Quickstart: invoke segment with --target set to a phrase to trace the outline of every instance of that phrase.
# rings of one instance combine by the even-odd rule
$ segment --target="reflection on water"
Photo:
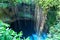
[[[47,36],[46,33],[43,33],[40,37],[35,34],[32,34],[32,36],[30,36],[30,40],[42,40],[46,40]],[[38,39],[38,38],[39,38],[40,39]]]

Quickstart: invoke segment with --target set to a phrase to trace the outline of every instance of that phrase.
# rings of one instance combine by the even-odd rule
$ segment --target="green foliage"
[[[48,12],[47,16],[47,21],[46,21],[49,26],[51,26],[55,24],[57,19],[56,18],[57,14],[58,15],[56,10],[58,9],[53,7],[51,9],[50,7],[50,10],[48,10],[47,14]]]
[[[31,4],[31,0],[15,0],[16,3],[20,3],[25,2],[23,3]]]
[[[23,33],[22,35],[22,31],[17,34],[17,33],[10,29],[8,28],[11,26],[5,23],[3,23],[0,19],[0,40],[9,40],[7,39],[12,40],[23,40],[19,37],[22,37]],[[29,37],[25,39],[24,37],[24,40],[30,40]]]
[[[39,5],[44,9],[51,7],[60,5],[60,0],[35,0],[35,4],[38,4]]]
[[[60,37],[59,39],[60,35],[60,18],[59,20],[60,16],[60,14],[59,16],[60,12],[59,14],[60,10],[59,11],[58,6],[53,6],[53,8],[52,6],[48,12],[48,18],[47,23],[50,27],[49,34],[48,33],[48,38],[45,40],[60,40]]]
[[[48,35],[48,36],[47,40],[60,40],[60,21],[59,23],[53,26],[52,25],[49,32],[50,32]]]
[[[2,3],[4,4],[1,4],[3,8],[9,7],[8,6],[8,4],[6,3]]]
[[[41,6],[42,8],[46,8],[54,6],[56,6],[60,5],[60,0],[0,0],[0,2],[11,1],[12,3],[13,4],[20,3],[24,2],[22,3],[33,4],[37,4]]]

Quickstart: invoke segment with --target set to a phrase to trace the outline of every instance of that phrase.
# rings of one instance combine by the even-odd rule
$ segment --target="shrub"
[[[0,19],[0,40],[23,40],[23,39],[19,37],[22,37],[23,33],[22,35],[22,31],[17,34],[17,33],[10,29],[8,28],[11,26],[5,23],[3,23]],[[29,40],[29,36],[28,38],[25,39],[24,37],[24,40]]]
[[[48,35],[48,36],[47,40],[60,40],[60,22],[55,25],[51,27],[49,32],[50,32]]]

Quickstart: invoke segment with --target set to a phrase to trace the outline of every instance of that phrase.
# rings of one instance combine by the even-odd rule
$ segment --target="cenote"
[[[39,38],[41,39],[39,39],[38,39],[38,35],[36,33],[36,22],[34,18],[35,16],[34,17],[35,13],[35,5],[34,4],[30,4],[20,3],[22,4],[17,4],[17,9],[14,11],[18,11],[16,12],[15,13],[11,18],[11,19],[15,18],[15,21],[11,22],[10,24],[11,26],[9,27],[15,31],[15,32],[19,33],[21,30],[23,33],[22,39],[24,36],[25,38],[30,37],[30,40],[39,40],[42,39],[40,40],[45,40],[45,39],[47,36],[47,32],[43,32]],[[10,9],[9,7],[10,11],[12,10]],[[44,30],[45,30],[45,29],[44,28]]]

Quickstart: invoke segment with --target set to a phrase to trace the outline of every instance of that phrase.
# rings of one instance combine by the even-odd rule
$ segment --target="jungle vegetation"
[[[18,12],[16,9],[17,9],[16,6],[17,6],[17,4],[26,3],[27,4],[30,5],[30,4],[35,5],[35,16],[34,17],[36,19],[37,23],[36,26],[38,26],[38,28],[36,29],[39,35],[41,31],[41,33],[44,27],[44,25],[48,28],[49,27],[49,33],[47,33],[47,37],[46,40],[60,40],[60,0],[0,0],[0,20],[2,20],[2,21],[0,21],[0,40],[8,40],[9,39],[9,40],[23,40],[20,38],[23,35],[23,32],[22,31],[19,33],[18,34],[12,30],[13,30],[9,29],[10,25],[9,24],[10,22],[13,22],[14,20],[17,20],[15,18],[13,20],[11,19],[14,14]],[[25,38],[23,38],[24,40],[30,40],[29,37],[25,39]],[[8,8],[10,8],[11,7],[12,8],[12,11],[11,10],[9,11]],[[41,25],[41,28],[38,23],[41,22],[40,26]],[[38,32],[38,29],[40,27],[40,29],[39,32]],[[33,18],[29,15],[29,18]],[[42,10],[42,13],[40,12]],[[40,18],[38,18],[38,15]],[[41,15],[39,15],[41,13]],[[40,10],[40,9],[42,9]],[[36,14],[38,14],[36,15]],[[42,20],[40,21],[40,20]],[[11,12],[10,12],[11,11]],[[22,16],[22,15],[21,15]],[[41,19],[40,19],[41,18]],[[38,19],[39,19],[39,20]],[[38,25],[37,24],[38,24]]]

